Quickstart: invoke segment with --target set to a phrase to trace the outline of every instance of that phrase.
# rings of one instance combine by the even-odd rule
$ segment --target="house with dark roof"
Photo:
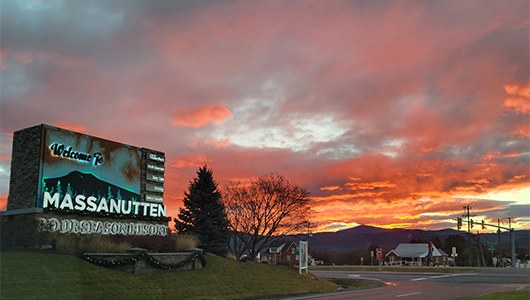
[[[275,264],[282,261],[282,255],[284,246],[287,244],[283,243],[282,244],[269,247],[265,248],[264,250],[260,252],[260,262],[266,263]]]
[[[389,251],[385,256],[385,260],[388,265],[412,265],[419,266],[432,264],[433,265],[448,265],[448,255],[440,249],[431,244],[432,248],[432,256],[429,263],[429,243],[415,243],[413,244],[400,244],[394,249]]]
[[[265,263],[276,264],[297,265],[299,262],[299,245],[297,242],[291,241],[292,242],[284,243],[265,248],[264,250],[260,252],[260,262]],[[315,261],[311,255],[308,255],[309,265],[315,265]]]

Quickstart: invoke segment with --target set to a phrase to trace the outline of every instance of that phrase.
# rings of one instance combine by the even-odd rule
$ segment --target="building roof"
[[[429,251],[428,244],[429,243],[417,243],[413,244],[399,244],[392,252],[396,253],[399,257],[425,257],[427,256]],[[433,245],[432,244],[433,250],[432,256],[442,256],[442,253]]]
[[[282,252],[283,248],[286,244],[284,243],[279,246],[275,247],[268,247],[262,250],[261,253],[266,254],[278,254]]]

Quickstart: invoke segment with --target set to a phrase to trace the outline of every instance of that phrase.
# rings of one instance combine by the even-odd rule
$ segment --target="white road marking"
[[[428,279],[429,278],[416,278],[414,279],[409,280],[411,281],[420,281]]]
[[[412,279],[409,281],[420,281],[430,279],[442,278],[449,277],[461,276],[470,275],[477,275],[477,273],[455,273],[457,274],[452,274],[438,275],[434,276],[426,277]]]
[[[415,293],[410,293],[406,294],[396,295],[396,297],[404,297],[416,295],[421,294],[421,292],[413,292]]]
[[[441,275],[428,277],[432,279],[436,278],[440,278],[449,277],[457,276],[460,274],[445,274],[447,275]]]

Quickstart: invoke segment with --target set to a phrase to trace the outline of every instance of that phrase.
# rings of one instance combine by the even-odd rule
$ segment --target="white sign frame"
[[[302,270],[305,269],[306,273],[308,273],[308,242],[306,241],[300,241],[299,244],[299,274],[302,274]]]

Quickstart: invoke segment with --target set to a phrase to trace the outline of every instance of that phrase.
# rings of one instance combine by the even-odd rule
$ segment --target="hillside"
[[[195,271],[167,272],[137,275],[122,272],[95,266],[75,257],[62,255],[37,253],[17,253],[3,252],[0,256],[0,299],[176,299],[230,299],[261,298],[270,296],[334,291],[339,286],[324,280],[317,280],[307,275],[299,275],[297,269],[289,267],[236,262],[207,254],[207,266],[203,269]]]

